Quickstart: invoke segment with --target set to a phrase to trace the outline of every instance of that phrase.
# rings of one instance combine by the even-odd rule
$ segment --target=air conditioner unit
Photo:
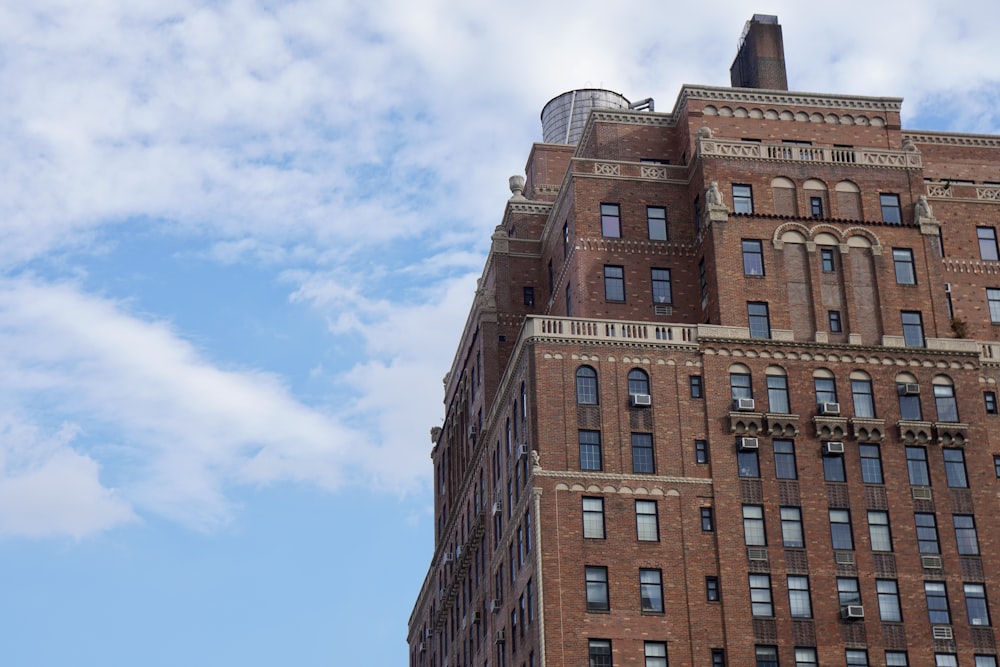
[[[912,487],[911,494],[914,500],[924,500],[928,501],[932,500],[932,490],[928,487]]]
[[[825,456],[835,456],[845,454],[845,444],[841,441],[827,441],[822,443],[822,454]]]
[[[751,398],[739,398],[733,400],[733,409],[739,411],[753,411],[755,408],[755,401]]]
[[[750,451],[759,449],[759,439],[755,437],[739,437],[736,443],[739,451]]]
[[[505,641],[505,630],[501,629],[496,631],[494,640],[496,644],[503,644]]]
[[[433,634],[432,630],[430,628],[426,628],[425,631],[424,636],[424,640],[429,642]]]
[[[825,402],[819,404],[819,414],[827,416],[838,416],[840,413],[840,404],[833,402]]]
[[[630,397],[630,402],[632,406],[651,406],[651,396],[648,394],[631,394]]]
[[[491,613],[499,613],[501,606],[501,602],[497,599],[491,599],[489,609]]]
[[[418,652],[422,653],[426,651],[426,646],[425,642],[421,641],[420,643],[419,641],[417,648]]]
[[[943,568],[943,562],[941,556],[935,556],[925,555],[921,557],[921,564],[924,569],[930,569],[939,570]]]
[[[464,550],[464,546],[463,545],[459,545],[456,549],[455,556],[456,559],[461,559]]]
[[[932,626],[932,635],[933,639],[942,640],[953,640],[953,629],[949,626]]]
[[[856,562],[854,553],[849,551],[835,551],[835,562],[837,565],[854,566]]]
[[[899,391],[900,395],[911,396],[920,394],[920,387],[918,383],[905,383],[899,386]]]
[[[444,562],[451,562],[454,560],[454,556],[451,552],[447,552],[445,553],[444,554]]]
[[[768,551],[766,548],[758,547],[749,547],[747,550],[747,556],[749,561],[768,561]]]
[[[845,620],[857,619],[861,619],[865,617],[863,605],[846,605],[841,608],[841,618]]]
[[[516,459],[519,460],[524,457],[528,455],[529,449],[526,444],[522,444],[517,446],[516,453]]]
[[[478,433],[477,426],[475,425],[470,425],[468,428],[468,434],[469,438],[476,438]]]
[[[481,622],[481,615],[479,611],[473,611],[471,615],[471,622],[475,624],[477,624]]]
[[[498,500],[492,504],[491,515],[495,516],[502,511],[502,502]]]

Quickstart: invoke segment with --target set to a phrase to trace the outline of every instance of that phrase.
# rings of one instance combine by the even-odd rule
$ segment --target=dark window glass
[[[600,435],[600,431],[586,430],[579,431],[580,463],[581,470],[599,471],[602,470],[602,455]]]
[[[853,550],[853,539],[850,520],[850,514],[848,510],[829,510],[832,543],[834,550]]]
[[[759,459],[757,450],[737,450],[737,459],[739,476],[745,478],[760,478]]]
[[[630,370],[627,378],[628,382],[628,389],[630,396],[639,395],[650,395],[649,377],[647,373],[639,368]]]
[[[968,488],[968,482],[965,463],[965,459],[963,450],[950,448],[942,450],[945,466],[947,485],[953,488]]]
[[[817,404],[828,403],[838,403],[837,396],[835,379],[830,377],[814,377],[814,386]]]
[[[830,310],[828,313],[828,322],[830,333],[841,333],[843,329],[842,324],[840,311],[834,310]]]
[[[958,422],[959,418],[953,385],[934,384],[933,388],[938,420],[940,422]]]
[[[726,667],[725,656],[724,649],[712,649],[711,653],[712,659],[712,667]]]
[[[604,502],[603,498],[585,497],[582,500],[583,524],[583,534],[584,538],[595,539],[601,539],[605,538],[604,506]]]
[[[564,258],[568,255],[569,249],[569,243],[570,241],[569,236],[568,223],[564,223],[562,231],[563,233],[563,250]]]
[[[861,604],[861,599],[859,589],[858,579],[851,577],[837,577],[838,602],[840,606],[854,605]]]
[[[706,578],[706,597],[707,601],[715,602],[720,601],[721,595],[718,577],[711,576]]]
[[[696,462],[700,464],[707,464],[709,461],[708,444],[706,440],[695,440]]]
[[[990,622],[984,584],[978,583],[967,583],[963,586],[966,599],[967,612],[970,625],[975,626],[989,626]]]
[[[912,285],[916,283],[916,276],[914,266],[913,253],[911,249],[894,248],[892,252],[896,279],[897,284]]]
[[[810,197],[810,209],[812,217],[817,218],[823,218],[823,201],[821,197]],[[834,270],[832,269],[824,269],[825,270]]]
[[[640,569],[640,586],[641,610],[645,612],[659,613],[663,613],[664,608],[661,571],[658,569]]]
[[[876,589],[878,598],[880,617],[883,622],[901,622],[901,610],[897,582],[894,580],[881,579],[876,581]]]
[[[958,553],[962,555],[979,555],[979,550],[977,533],[973,515],[963,515],[955,514],[953,518],[955,530]]]
[[[650,240],[664,241],[668,240],[667,229],[666,207],[647,206],[647,212],[648,234]]]
[[[783,546],[787,548],[800,548],[804,547],[804,538],[801,515],[801,509],[798,507],[780,507],[780,514]]]
[[[769,575],[763,574],[749,574],[749,580],[752,611],[752,615],[756,617],[769,617],[773,616],[773,606]]]
[[[750,334],[751,338],[770,338],[771,335],[770,326],[768,304],[764,302],[750,302],[747,304],[748,310],[748,314]]]
[[[766,381],[768,392],[768,406],[770,412],[784,414],[790,413],[789,397],[787,377],[779,375],[766,375]]]
[[[631,436],[633,468],[633,473],[654,474],[655,470],[653,452],[652,435],[647,433],[633,433]]]
[[[977,227],[977,234],[981,259],[987,261],[997,261],[1000,257],[998,254],[998,247],[995,227]]]
[[[669,269],[659,269],[655,268],[651,269],[652,295],[654,303],[663,304],[667,304],[672,303],[671,274]]]
[[[777,479],[797,479],[797,472],[794,445],[793,440],[781,439],[774,439],[773,443],[775,466],[775,471]]]
[[[905,447],[909,481],[912,486],[930,486],[929,473],[927,459],[927,450],[923,447]]]
[[[589,667],[613,667],[612,658],[611,641],[607,640],[589,639]]]
[[[756,667],[778,667],[778,661],[777,646],[755,646]]]
[[[745,275],[752,276],[760,276],[764,275],[764,266],[762,250],[762,240],[744,239],[742,242],[742,251],[744,271]]]
[[[984,394],[984,407],[987,414],[995,415],[998,414],[997,394],[992,391],[986,391]]]
[[[899,400],[900,412],[901,420],[920,421],[922,418],[922,412],[920,400],[919,391],[915,392],[912,391],[914,383],[903,383],[897,383],[897,392]]]
[[[918,347],[924,347],[925,343],[922,322],[922,316],[920,312],[914,311],[902,311],[901,314],[904,342],[905,346]]]
[[[871,381],[866,379],[852,379],[851,384],[854,412],[854,416],[858,418],[876,418],[872,385]]]
[[[709,532],[714,530],[714,521],[712,508],[708,507],[700,508],[700,515],[701,529],[704,531]]]
[[[883,484],[883,478],[879,445],[863,443],[859,445],[860,459],[861,463],[862,479],[864,483],[875,484]]]
[[[523,288],[523,301],[524,305],[529,307],[534,306],[534,287],[527,286]]]
[[[822,272],[835,272],[835,259],[834,250],[831,248],[820,248],[821,268]]]
[[[581,404],[598,404],[598,394],[597,373],[592,367],[584,366],[578,369],[576,375],[576,380],[577,402]]]
[[[827,482],[846,482],[846,475],[843,457],[838,455],[832,456],[823,456],[824,477]]]
[[[946,587],[945,582],[931,581],[924,581],[925,595],[931,625],[950,625],[950,613],[947,600]]]
[[[703,383],[702,376],[698,375],[689,376],[690,398],[703,398]]]
[[[620,209],[619,204],[601,204],[601,221],[602,235],[605,237],[612,237],[616,238],[621,236]]]
[[[882,216],[882,220],[888,223],[901,224],[901,215],[900,202],[898,194],[886,194],[884,193],[880,195],[880,203]]]
[[[936,519],[934,513],[915,513],[915,522],[918,545],[919,552],[923,554],[940,554],[940,550],[936,525]]]
[[[625,301],[624,273],[623,266],[604,266],[605,297],[607,301]]]
[[[586,566],[585,570],[586,578],[586,599],[588,611],[609,611],[608,581],[608,574],[607,567],[599,566]]]
[[[733,212],[739,214],[749,214],[753,213],[753,203],[752,190],[751,186],[747,185],[734,184],[732,187],[733,197]]]

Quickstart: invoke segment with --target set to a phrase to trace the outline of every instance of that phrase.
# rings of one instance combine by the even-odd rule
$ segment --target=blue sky
[[[997,3],[909,3],[904,16],[891,4],[840,2],[834,14],[799,2],[685,4],[680,18],[665,3],[638,0],[619,13],[607,2],[459,3],[452,0],[348,2],[0,1],[0,378],[0,664],[16,666],[242,665],[404,665],[406,622],[432,551],[429,428],[441,422],[441,388],[512,173],[521,173],[531,142],[541,140],[538,115],[546,100],[573,87],[606,87],[670,110],[682,82],[725,86],[739,33],[752,12],[775,13],[783,23],[791,89],[903,97],[906,127],[1000,133],[1000,47],[994,33],[1000,14]]]

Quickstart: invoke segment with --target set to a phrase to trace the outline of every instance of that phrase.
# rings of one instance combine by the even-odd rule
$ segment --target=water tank
[[[629,108],[629,101],[622,95],[613,91],[601,89],[580,89],[564,93],[550,100],[544,107],[541,113],[541,120],[543,128],[543,143],[577,145],[591,109],[612,109],[617,110]]]

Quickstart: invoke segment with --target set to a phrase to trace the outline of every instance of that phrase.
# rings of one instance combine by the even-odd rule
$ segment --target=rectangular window
[[[766,302],[747,302],[750,336],[753,338],[771,338],[768,304]]]
[[[591,430],[579,430],[580,464],[581,470],[598,471],[602,470],[602,453],[600,432]]]
[[[612,659],[611,640],[590,639],[588,643],[589,659],[589,667],[613,667]]]
[[[756,617],[773,617],[773,607],[769,575],[765,574],[750,574],[749,579],[752,613]]]
[[[523,288],[523,301],[524,305],[529,307],[534,306],[534,287],[527,286]]]
[[[718,577],[710,576],[705,578],[706,588],[706,600],[710,602],[717,602],[721,600],[721,592]]]
[[[998,413],[997,393],[993,391],[986,391],[984,394],[984,407],[986,414],[993,415],[997,415]]]
[[[567,317],[573,317],[573,310],[572,293],[571,284],[567,283],[565,290],[565,308]],[[503,337],[500,338],[503,340]]]
[[[696,462],[700,464],[707,464],[709,460],[708,444],[706,440],[696,440],[695,444]]]
[[[905,346],[918,347],[925,347],[925,342],[922,323],[922,314],[918,311],[902,311],[901,314],[904,342]]]
[[[795,661],[795,667],[816,667],[818,666],[816,649],[809,647],[797,647],[794,649]]]
[[[842,333],[843,330],[840,311],[834,310],[830,310],[828,313],[828,325],[830,333]]]
[[[945,582],[933,581],[925,581],[924,584],[926,602],[929,614],[930,623],[933,625],[950,625],[950,613],[947,600],[946,587]]]
[[[905,382],[899,382],[896,384],[900,410],[900,415],[902,420],[918,421],[922,420],[922,410],[920,401],[919,388],[915,383]],[[915,386],[919,390],[911,391]]]
[[[996,324],[1000,324],[1000,289],[996,288],[986,288],[987,300],[991,323]]]
[[[699,399],[704,397],[703,390],[703,380],[701,375],[691,375],[689,378],[690,398],[694,398]]]
[[[838,455],[822,456],[823,461],[824,477],[825,481],[832,482],[846,482],[846,474],[843,456]]]
[[[981,259],[985,261],[997,261],[1000,257],[998,250],[996,231],[994,227],[977,227],[977,235]]]
[[[905,450],[909,480],[911,486],[929,486],[930,484],[927,460],[927,450],[923,447],[906,447]]]
[[[811,216],[815,218],[823,218],[823,201],[822,197],[815,197],[810,197],[810,208]]]
[[[956,400],[953,386],[949,384],[933,384],[933,390],[938,421],[941,422],[958,422],[959,419]]]
[[[743,505],[742,509],[745,544],[748,546],[766,546],[767,543],[764,522],[763,506],[759,505]]]
[[[659,241],[668,241],[666,207],[647,206],[647,218],[649,239]]]
[[[880,195],[880,203],[882,218],[884,222],[895,224],[900,224],[902,221],[899,194],[894,194],[884,193]]]
[[[565,259],[567,257],[569,252],[570,238],[569,234],[568,223],[564,223],[562,230],[563,244],[563,254]]]
[[[768,393],[768,406],[770,412],[780,414],[786,414],[790,413],[789,395],[788,388],[787,377],[782,375],[766,375],[766,382]]]
[[[659,613],[664,613],[664,606],[662,586],[662,578],[660,569],[640,569],[640,580],[641,608],[642,612]]]
[[[953,517],[958,553],[961,555],[979,555],[979,550],[976,526],[972,515],[962,515],[956,514]]]
[[[712,663],[712,667],[726,667],[725,654],[724,649],[716,649],[711,650]]]
[[[737,214],[753,214],[753,206],[752,187],[749,185],[733,184],[732,188],[733,198],[733,212]]]
[[[945,466],[947,486],[953,488],[968,488],[968,481],[966,471],[964,452],[960,449],[948,448],[942,450]]]
[[[601,566],[585,566],[586,586],[586,602],[588,611],[608,611],[610,607],[609,603],[608,580],[608,574],[607,567]]]
[[[814,387],[817,404],[830,403],[838,403],[835,380],[833,377],[814,377]]]
[[[620,206],[617,204],[604,203],[600,204],[602,236],[606,237],[617,238],[621,236]]]
[[[774,439],[773,443],[775,467],[776,478],[781,479],[797,479],[797,470],[794,447],[794,441],[785,439]]]
[[[712,507],[702,507],[700,510],[700,522],[702,531],[709,532],[714,530],[714,519]]]
[[[979,583],[965,583],[964,588],[968,617],[970,625],[977,626],[990,626],[990,621],[984,585]]]
[[[883,622],[901,622],[901,610],[897,584],[896,580],[882,579],[878,579],[876,585],[880,617]]]
[[[914,265],[913,253],[911,249],[895,248],[892,251],[896,280],[897,284],[910,285],[916,284],[916,277]]]
[[[853,550],[853,539],[849,511],[840,509],[831,509],[829,511],[832,545],[834,550]]]
[[[738,473],[741,478],[760,478],[759,459],[757,450],[749,450],[738,450],[737,455]]]
[[[668,304],[672,303],[671,273],[669,269],[651,268],[652,296],[654,303],[661,304]]]
[[[655,473],[652,435],[647,433],[631,433],[633,473],[650,474]]]
[[[885,655],[886,661],[886,667],[909,667],[908,659],[906,652],[900,651],[886,651]]]
[[[851,577],[837,577],[838,602],[841,607],[851,605],[857,605],[861,604],[861,599],[859,589],[858,579]]]
[[[875,418],[875,410],[872,385],[871,381],[867,379],[852,379],[851,384],[854,412],[855,418]]]
[[[778,667],[778,654],[776,646],[763,646],[759,645],[755,647],[756,667]]]
[[[762,250],[762,240],[744,239],[742,242],[742,253],[744,270],[744,274],[748,276],[764,276],[764,266]]]
[[[640,541],[658,541],[658,521],[657,504],[655,500],[636,500],[636,513],[637,539]]]
[[[949,653],[935,653],[935,667],[958,667],[957,655]]]
[[[868,511],[868,515],[869,533],[872,551],[877,552],[889,552],[893,551],[888,513],[885,511]]]
[[[874,444],[863,444],[859,445],[862,479],[864,483],[873,484],[883,484],[883,478],[879,446]]]
[[[604,270],[605,296],[607,301],[621,302],[625,301],[624,272],[623,267],[605,265]]]
[[[644,641],[644,647],[645,667],[667,667],[668,663],[667,658],[667,646],[665,642]]]
[[[820,248],[821,268],[822,271],[828,273],[835,272],[836,268],[834,250],[831,248]]]
[[[915,522],[919,553],[924,554],[940,554],[940,550],[936,525],[936,516],[932,513],[915,513]]]
[[[783,546],[787,548],[804,548],[804,539],[801,514],[801,509],[798,507],[781,507],[780,512]]]
[[[867,651],[862,649],[848,649],[845,651],[846,667],[867,667],[869,666]]]
[[[744,373],[730,373],[731,399],[753,398],[751,379],[751,375]]]
[[[699,261],[699,281],[701,301],[701,306],[703,310],[706,308],[708,301],[708,288],[707,275],[704,256]]]
[[[974,667],[997,667],[997,661],[995,656],[991,655],[978,655],[974,657],[975,662]]]
[[[604,498],[583,497],[582,501],[583,523],[583,534],[584,538],[597,539],[601,539],[605,538],[604,504]]]
[[[811,618],[811,607],[808,576],[788,576],[787,581],[789,600],[790,614],[792,618]]]

